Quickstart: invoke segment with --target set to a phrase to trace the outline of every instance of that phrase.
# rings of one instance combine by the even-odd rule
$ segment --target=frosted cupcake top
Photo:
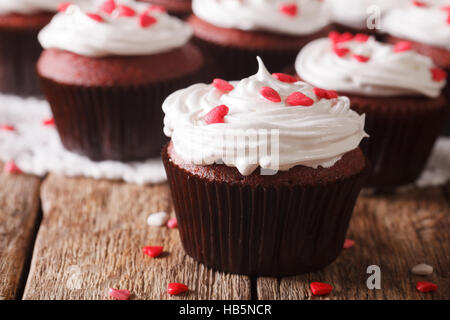
[[[72,52],[81,55],[93,57],[99,57],[111,55],[147,55],[165,52],[184,45],[188,42],[192,34],[192,30],[189,25],[174,17],[170,16],[160,7],[128,0],[106,0],[80,5],[69,5],[63,8],[39,34],[38,38],[44,48],[56,48]]]
[[[358,29],[363,29],[367,27],[367,21],[373,14],[384,14],[387,10],[400,7],[412,0],[326,0],[330,7],[333,21],[343,25]]]
[[[64,0],[0,0],[0,14],[2,15],[14,13],[23,14],[31,14],[44,11],[52,12],[56,12],[59,5],[65,2]],[[88,0],[78,0],[78,2],[86,1]]]
[[[394,46],[381,43],[377,41],[372,37],[362,34],[353,35],[349,33],[340,34],[336,32],[331,32],[329,37],[316,40],[310,43],[302,49],[297,57],[295,65],[297,74],[306,82],[325,88],[333,88],[340,92],[370,96],[422,95],[433,98],[439,96],[445,84],[446,73],[435,66],[430,58],[419,54],[411,50],[411,42],[401,42]]]
[[[329,10],[323,1],[315,0],[292,0],[288,1],[284,0],[193,0],[192,7],[196,16],[216,26],[224,28],[231,28],[245,30],[263,30],[291,35],[305,35],[314,33],[320,30],[324,27],[329,24],[330,20]]]
[[[339,97],[335,92],[316,88],[285,74],[269,74],[262,61],[258,58],[259,70],[257,74],[240,81],[227,82],[216,78],[212,84],[196,84],[174,93],[167,98],[163,105],[165,134],[171,138],[176,154],[185,161],[199,165],[205,165],[215,163],[224,163],[228,166],[236,167],[242,175],[249,175],[257,168],[277,170],[287,170],[298,165],[313,167],[331,167],[346,153],[357,148],[361,140],[367,136],[364,130],[365,115],[361,116],[350,109],[349,98]]]
[[[429,0],[427,1],[410,1],[409,5],[404,8],[391,10],[385,17],[382,22],[382,26],[383,30],[392,35],[398,37],[450,50],[450,0]]]

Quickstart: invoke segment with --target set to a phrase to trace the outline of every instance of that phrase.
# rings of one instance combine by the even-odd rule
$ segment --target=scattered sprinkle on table
[[[355,245],[355,241],[351,239],[345,239],[343,247],[344,249],[348,249],[354,246]]]
[[[177,295],[188,291],[189,289],[186,285],[179,283],[169,283],[168,286],[167,290],[168,294],[173,295]]]
[[[177,228],[178,226],[177,219],[175,218],[171,218],[167,223],[168,228],[173,229],[173,228]]]
[[[163,246],[147,246],[143,248],[143,252],[144,254],[154,258],[160,256],[163,251]]]
[[[165,212],[158,212],[156,213],[150,214],[147,219],[147,224],[151,226],[155,226],[160,227],[166,224],[169,218],[169,215]]]
[[[433,272],[433,267],[429,265],[425,264],[417,264],[419,265],[415,265],[411,270],[411,273],[415,275],[431,275]]]
[[[128,300],[130,296],[130,291],[128,290],[122,289],[124,290],[119,290],[114,288],[110,288],[109,291],[109,296],[116,299],[117,300]]]
[[[437,285],[433,283],[424,281],[418,281],[416,285],[416,289],[421,292],[425,293],[429,292],[433,292],[437,290]]]
[[[325,295],[329,294],[332,290],[334,288],[330,285],[325,283],[317,282],[314,282],[310,283],[310,288],[313,295],[318,296]]]

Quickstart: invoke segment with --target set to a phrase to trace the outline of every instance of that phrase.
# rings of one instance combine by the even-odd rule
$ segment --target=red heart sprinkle
[[[65,12],[67,9],[72,3],[70,2],[62,2],[64,3],[60,3],[58,6],[58,12]]]
[[[181,283],[169,283],[168,286],[167,290],[168,294],[173,295],[178,295],[182,293],[186,292],[190,289],[187,286]]]
[[[143,252],[144,254],[154,258],[154,257],[158,257],[163,251],[163,246],[145,246],[147,247],[143,247]]]
[[[351,56],[359,62],[364,63],[365,63],[369,61],[370,59],[369,57],[355,54],[354,54]]]
[[[265,98],[268,100],[276,103],[281,102],[281,98],[278,92],[273,89],[274,88],[268,87],[262,87],[260,90],[260,94]]]
[[[314,282],[310,283],[310,288],[314,296],[315,295],[324,295],[329,294],[332,290],[333,289],[331,285],[325,283],[317,282]]]
[[[310,98],[304,94],[300,92],[295,92],[293,93],[287,97],[286,101],[286,105],[287,104],[291,106],[310,106],[314,104],[314,100]]]
[[[353,39],[358,42],[367,42],[369,38],[369,35],[360,33],[359,33],[355,35]]]
[[[5,131],[15,131],[15,127],[11,125],[8,125],[4,124],[6,125],[1,125],[0,128],[0,130]]]
[[[98,22],[102,22],[104,21],[102,17],[100,15],[93,13],[86,13],[87,16],[93,20],[97,21]]]
[[[229,110],[229,108],[225,105],[221,105],[212,109],[204,116],[204,120],[207,124],[224,123],[224,117],[228,114]]]
[[[339,48],[335,46],[333,46],[333,51],[337,56],[342,57],[348,54],[351,51],[347,48]]]
[[[129,290],[119,290],[114,288],[110,288],[109,291],[109,296],[116,299],[117,300],[128,300],[131,294]]]
[[[433,68],[430,70],[432,74],[432,79],[437,82],[444,81],[447,77],[447,72],[439,68]]]
[[[145,12],[141,14],[140,13],[139,20],[139,25],[143,28],[150,27],[148,26],[152,25],[157,22],[157,19],[154,17],[149,15]]]
[[[447,24],[449,24],[450,26],[450,13],[449,11],[447,18]]]
[[[293,83],[299,81],[297,78],[288,74],[282,73],[273,73],[272,76],[276,79],[282,82],[289,83]]]
[[[428,4],[422,1],[414,1],[412,2],[413,4],[414,5],[418,7],[428,7]]]
[[[432,292],[436,291],[438,287],[436,284],[429,282],[424,281],[420,281],[416,283],[416,288],[418,291],[426,293],[427,292]]]
[[[224,92],[229,92],[233,90],[234,88],[235,87],[228,82],[222,79],[216,78],[213,81],[213,86],[218,90]]]
[[[282,4],[280,7],[280,12],[288,16],[293,17],[297,15],[298,13],[298,8],[296,4]]]
[[[449,13],[450,13],[450,4],[449,6],[445,6],[441,8],[441,10],[445,11]]]
[[[354,246],[355,245],[355,241],[351,239],[345,239],[343,247],[344,249],[348,249]]]
[[[120,5],[118,6],[119,12],[119,16],[122,17],[132,17],[136,14],[135,10],[130,7],[129,7],[125,5]]]
[[[176,218],[172,218],[168,220],[167,224],[168,228],[173,229],[178,227],[177,219]]]
[[[114,0],[107,0],[103,2],[100,7],[100,10],[108,14],[110,14],[116,9],[116,5]]]
[[[335,44],[350,41],[353,39],[353,35],[349,32],[344,32],[346,33],[341,34],[336,31],[333,31],[329,33],[328,38]]]
[[[393,49],[394,52],[397,53],[398,53],[410,50],[412,49],[412,43],[408,41],[401,41],[397,43],[396,43]]]
[[[168,11],[163,7],[158,5],[150,5],[148,9],[147,8],[147,12],[159,12],[164,13]]]
[[[14,174],[21,174],[22,172],[22,170],[16,165],[14,161],[13,162],[12,160],[6,163],[5,164],[3,170],[5,173]]]
[[[331,99],[338,98],[338,95],[336,91],[332,90],[327,90],[319,88],[313,88],[313,90],[316,96],[319,100],[324,98],[325,99]]]
[[[54,118],[47,118],[49,119],[44,119],[42,122],[43,125],[46,126],[51,126],[55,125]]]

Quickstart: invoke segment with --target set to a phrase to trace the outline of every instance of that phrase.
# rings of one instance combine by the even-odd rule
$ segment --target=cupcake
[[[189,25],[159,10],[155,10],[147,4],[130,1],[109,1],[82,6],[70,5],[65,11],[57,14],[49,24],[39,33],[39,41],[45,49],[38,62],[37,69],[45,95],[50,103],[56,126],[63,144],[67,149],[87,156],[93,160],[111,160],[130,161],[141,160],[158,155],[165,140],[162,131],[163,112],[160,105],[171,92],[197,81],[203,62],[202,54],[189,42],[192,32]]]
[[[374,34],[378,32],[383,23],[382,18],[387,11],[393,8],[400,8],[411,0],[330,0],[326,0],[330,7],[333,22],[337,30],[343,32],[347,31],[355,33],[370,33]]]
[[[191,0],[140,0],[143,1],[148,2],[158,6],[160,6],[164,8],[171,14],[183,19],[188,17],[192,12],[191,7]]]
[[[409,6],[403,9],[390,11],[383,21],[383,30],[391,35],[387,41],[394,44],[400,43],[404,46],[410,47],[414,50],[419,52],[432,58],[437,65],[442,68],[448,73],[450,72],[450,0],[436,0],[434,1],[411,1]],[[448,99],[450,99],[450,85],[447,83],[446,94]],[[450,118],[447,122],[446,133],[450,135]]]
[[[318,95],[313,87],[303,82],[297,82],[288,75],[278,73],[271,76],[259,58],[259,70],[257,74],[240,81],[216,81],[212,84],[197,84],[176,92],[169,96],[162,106],[165,113],[164,132],[172,139],[163,149],[162,156],[171,190],[182,243],[187,254],[205,265],[224,272],[263,276],[286,276],[317,270],[331,263],[340,253],[356,199],[366,176],[367,163],[358,145],[366,135],[364,131],[364,117],[351,110],[348,98],[337,96],[333,91],[327,91],[327,96]]]
[[[315,0],[296,0],[292,1],[276,0],[272,1],[250,0],[194,0],[192,3],[194,14],[188,19],[194,30],[195,39],[199,46],[203,49],[205,57],[209,58],[208,67],[209,75],[227,79],[240,79],[256,72],[255,56],[258,55],[262,57],[269,68],[275,70],[280,70],[294,60],[296,54],[301,47],[310,41],[328,33],[329,15],[327,7],[323,2]]]
[[[302,49],[297,58],[295,66],[298,76],[305,81],[315,86],[325,89],[335,88],[338,92],[350,98],[352,109],[361,114],[366,114],[366,130],[371,138],[362,142],[361,147],[370,161],[373,168],[372,176],[368,181],[368,186],[381,188],[398,186],[414,182],[423,170],[449,109],[446,98],[441,92],[445,84],[446,73],[434,65],[430,58],[417,53],[402,45],[393,46],[376,41],[374,37],[361,34],[350,36],[332,32],[329,38],[315,40]]]
[[[42,50],[37,40],[37,35],[40,29],[50,22],[51,19],[58,7],[63,1],[59,0],[2,0],[0,3],[0,92],[13,94],[26,95],[39,95],[40,89],[35,70],[35,64]]]

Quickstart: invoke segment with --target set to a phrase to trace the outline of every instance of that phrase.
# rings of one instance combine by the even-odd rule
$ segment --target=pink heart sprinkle
[[[364,63],[365,63],[369,61],[370,59],[369,57],[355,54],[354,54],[351,56],[359,62]]]
[[[173,229],[178,227],[177,219],[175,218],[171,218],[167,223],[168,228]]]
[[[93,20],[98,22],[100,23],[104,21],[102,17],[100,15],[93,13],[86,13],[86,17],[87,16]]]
[[[204,120],[208,125],[213,124],[220,123],[224,123],[225,119],[224,118],[228,113],[229,112],[229,108],[225,105],[221,105],[216,107],[211,110],[204,116]]]
[[[109,296],[116,299],[117,300],[128,300],[131,294],[129,290],[123,289],[124,290],[119,290],[114,288],[110,288],[109,291]]]
[[[62,2],[64,3],[60,3],[58,6],[58,12],[65,12],[67,9],[72,3],[70,2]]]
[[[345,239],[343,247],[344,249],[348,249],[354,246],[355,245],[355,241],[351,239]]]
[[[297,16],[298,12],[298,8],[296,4],[282,4],[280,7],[280,12],[288,16],[292,17]]]
[[[268,100],[276,103],[281,102],[281,98],[278,92],[272,88],[270,87],[265,86],[260,89],[260,94],[265,98]]]
[[[136,13],[134,9],[125,5],[119,5],[118,7],[119,13],[119,17],[131,17],[135,16]]]
[[[291,106],[311,106],[314,104],[314,100],[310,98],[304,94],[300,92],[293,92],[286,100],[286,104],[290,105]]]
[[[218,90],[224,92],[229,92],[233,90],[234,88],[235,87],[225,80],[217,78],[216,77],[213,81],[213,86]]]
[[[272,76],[276,79],[282,82],[289,83],[294,83],[300,80],[297,79],[297,78],[288,74],[282,73],[273,73]]]
[[[14,174],[19,174],[23,173],[21,169],[16,165],[14,161],[11,160],[6,163],[5,164],[3,170],[5,173]]]
[[[114,0],[105,0],[100,6],[100,10],[108,14],[111,14],[116,8],[116,4]]]
[[[154,17],[150,15],[149,15],[145,12],[139,16],[139,25],[143,28],[149,27],[157,22],[157,19]]]
[[[5,131],[15,131],[15,127],[11,125],[8,125],[4,124],[6,125],[1,125],[0,128],[0,130]]]
[[[411,50],[412,46],[412,43],[408,41],[400,41],[394,45],[393,51],[396,53],[398,53],[406,51]]]

